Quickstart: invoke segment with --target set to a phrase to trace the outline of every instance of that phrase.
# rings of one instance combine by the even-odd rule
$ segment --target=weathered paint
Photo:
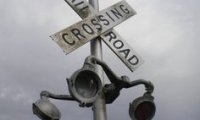
[[[121,23],[135,14],[135,12],[125,1],[121,1],[106,9],[105,9],[98,13],[93,16],[90,16],[79,22],[65,29],[50,36],[53,40],[57,42],[59,46],[63,49],[66,54],[70,53],[71,52],[77,48],[83,45],[89,41],[97,37],[103,33],[107,31],[117,25]]]

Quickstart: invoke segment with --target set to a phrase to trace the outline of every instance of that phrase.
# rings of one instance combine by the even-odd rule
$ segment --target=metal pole
[[[106,107],[105,98],[103,94],[101,93],[95,102],[93,106],[93,119],[96,120],[107,120]],[[93,55],[97,58],[102,60],[102,44],[100,39],[98,38],[96,39],[91,41],[91,55]],[[99,10],[99,5],[98,0],[89,0],[89,3],[93,6],[97,13]],[[96,66],[96,71],[98,75],[99,75],[101,79],[103,84],[104,84],[103,75],[103,70],[99,67],[101,66]]]

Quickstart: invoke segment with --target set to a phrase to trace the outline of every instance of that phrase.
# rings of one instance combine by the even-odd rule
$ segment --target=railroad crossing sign
[[[91,40],[99,36],[101,37],[101,38],[107,45],[125,64],[132,72],[143,63],[143,61],[139,56],[122,38],[116,31],[112,30],[113,27],[119,24],[136,14],[136,13],[130,6],[127,2],[123,0],[103,10],[98,13],[95,13],[95,11],[93,7],[85,0],[65,0],[75,11],[83,20],[69,27],[54,34],[50,36],[63,50],[67,55],[69,53]]]

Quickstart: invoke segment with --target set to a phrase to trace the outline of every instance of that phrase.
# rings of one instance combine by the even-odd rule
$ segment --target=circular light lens
[[[135,111],[135,116],[137,120],[149,120],[154,116],[155,112],[155,106],[152,102],[146,101],[141,103],[137,106],[137,107]]]
[[[83,97],[85,98],[89,98],[93,97],[97,94],[98,90],[98,86],[99,88],[96,76],[97,75],[91,72],[81,72],[77,77],[75,84],[75,88],[76,88],[78,94]]]
[[[47,120],[51,119],[52,120],[59,120],[61,118],[61,114],[57,107],[49,101],[45,99],[39,99],[39,100],[34,103],[33,103],[32,107],[33,113],[39,117],[39,118],[43,120],[43,119]]]

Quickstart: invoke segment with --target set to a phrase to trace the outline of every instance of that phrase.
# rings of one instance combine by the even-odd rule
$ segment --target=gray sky
[[[200,84],[199,80],[200,76],[200,47],[200,42],[198,36],[200,33],[200,13],[199,0],[167,0],[163,1],[159,0],[126,0],[137,11],[137,15],[114,28],[132,47],[143,59],[146,62],[133,73],[109,50],[106,45],[103,45],[104,59],[115,72],[120,75],[128,75],[132,80],[140,78],[146,79],[152,81],[155,86],[155,90],[154,95],[157,108],[156,114],[153,120],[199,120],[200,102],[199,90]],[[81,20],[71,8],[62,0],[1,0],[0,3],[0,97],[0,120],[13,120],[13,118],[17,120],[37,120],[38,118],[32,114],[31,106],[39,97],[40,90],[48,90],[55,93],[64,94],[68,94],[67,85],[65,79],[70,76],[76,70],[82,67],[84,58],[89,55],[89,44],[85,45],[66,56],[57,45],[49,36],[54,33]],[[128,113],[128,105],[134,99],[142,95],[144,91],[143,85],[141,86],[122,91],[120,97],[111,105],[107,106],[108,120],[126,120],[130,119]],[[52,100],[62,112],[62,120],[66,119],[73,120],[92,120],[92,112],[90,108],[79,108],[77,102],[59,101]],[[119,1],[120,0],[100,0],[100,9],[103,9]]]

